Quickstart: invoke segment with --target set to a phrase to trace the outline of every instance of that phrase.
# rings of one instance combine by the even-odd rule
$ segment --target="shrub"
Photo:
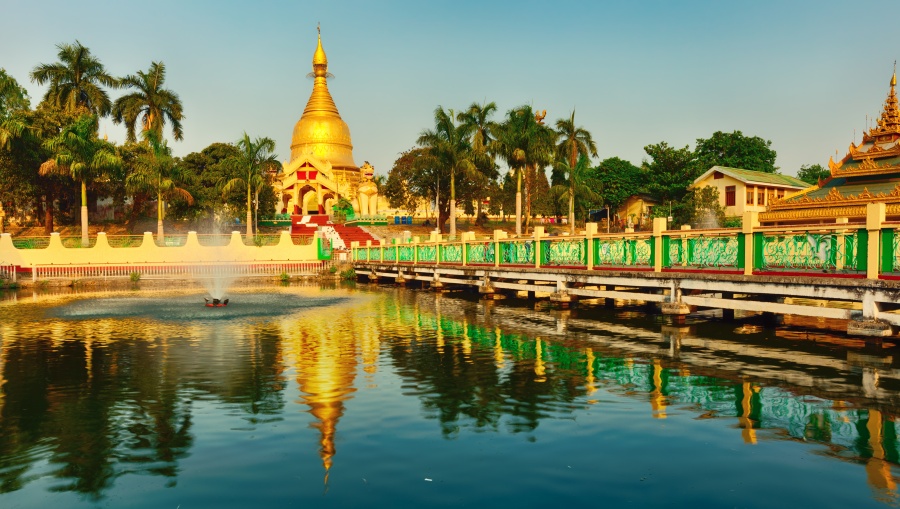
[[[351,267],[347,269],[340,272],[340,275],[341,279],[346,280],[355,280],[356,278],[355,268]]]
[[[137,272],[131,272],[129,276],[130,280],[132,283],[136,283],[140,281],[141,277],[141,273]]]
[[[282,271],[280,275],[279,276],[280,280],[282,283],[286,283],[290,282],[290,276],[286,271]]]

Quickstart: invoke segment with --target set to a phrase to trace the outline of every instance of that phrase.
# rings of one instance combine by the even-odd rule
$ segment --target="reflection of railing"
[[[505,232],[497,231],[493,237],[477,238],[473,232],[463,233],[459,240],[445,241],[441,235],[434,233],[426,240],[415,238],[380,246],[352,244],[355,261],[400,261],[407,264],[512,267],[551,267],[592,270],[713,271],[744,274],[773,273],[807,275],[838,274],[844,277],[893,278],[900,277],[900,225],[872,218],[864,225],[841,222],[825,225],[766,227],[753,226],[755,217],[747,217],[742,229],[665,230],[665,219],[657,218],[652,231],[609,234],[598,233],[596,224],[590,223],[581,235],[548,236],[537,226],[533,235],[525,237],[508,237]]]
[[[193,279],[201,279],[209,277],[252,277],[277,276],[281,274],[298,275],[315,275],[325,268],[328,262],[296,262],[211,264],[207,263],[189,264],[130,264],[126,265],[106,264],[97,264],[89,266],[36,266],[32,268],[34,280],[60,278],[76,279],[81,278],[127,278],[134,274],[139,274],[142,279],[183,277]]]

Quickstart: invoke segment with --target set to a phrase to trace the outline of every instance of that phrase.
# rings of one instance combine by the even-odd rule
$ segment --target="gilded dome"
[[[353,161],[351,137],[349,127],[342,119],[328,90],[326,80],[330,76],[327,70],[327,60],[319,35],[317,47],[313,57],[313,73],[314,81],[313,90],[301,117],[294,127],[291,145],[291,160],[309,154],[319,159],[329,161],[335,170],[359,170]]]

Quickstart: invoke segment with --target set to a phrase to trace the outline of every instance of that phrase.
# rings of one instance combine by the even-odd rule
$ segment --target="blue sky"
[[[770,0],[738,1],[446,1],[156,1],[152,2],[0,0],[0,65],[29,91],[34,106],[46,90],[28,81],[29,72],[36,64],[56,62],[56,44],[78,41],[91,49],[114,75],[132,74],[161,59],[167,66],[167,87],[179,93],[185,109],[185,141],[170,143],[177,156],[200,150],[211,143],[236,141],[242,132],[274,138],[281,160],[289,158],[291,132],[312,90],[309,74],[319,21],[333,79],[328,85],[342,116],[350,126],[357,165],[368,159],[380,174],[386,174],[399,153],[413,146],[419,133],[432,125],[435,107],[462,109],[473,102],[496,101],[501,114],[523,103],[546,111],[551,122],[576,110],[576,122],[592,132],[602,158],[617,156],[639,165],[645,154],[642,147],[663,141],[680,148],[717,131],[737,131],[771,140],[781,172],[794,175],[802,164],[824,163],[837,151],[842,158],[850,142],[859,141],[867,117],[879,115],[899,48],[889,22],[897,11],[896,1],[855,2]],[[101,128],[114,141],[124,141],[125,128],[105,121]]]

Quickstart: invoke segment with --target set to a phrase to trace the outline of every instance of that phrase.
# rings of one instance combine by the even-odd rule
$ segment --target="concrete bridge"
[[[580,298],[624,299],[657,303],[662,312],[680,322],[694,308],[719,308],[727,318],[737,310],[841,319],[848,320],[848,334],[891,337],[900,320],[900,245],[899,224],[886,223],[884,204],[868,204],[866,224],[851,224],[840,218],[833,224],[799,226],[759,227],[756,213],[747,213],[741,229],[667,230],[665,218],[655,218],[652,231],[600,234],[591,222],[579,236],[549,236],[538,226],[530,237],[509,237],[504,231],[495,231],[492,237],[478,239],[470,231],[451,241],[433,232],[428,239],[415,238],[380,246],[352,244],[351,257],[358,275],[373,281],[388,279],[400,284],[419,282],[441,290],[451,285],[475,288],[488,299],[509,292],[543,293],[563,307]]]

